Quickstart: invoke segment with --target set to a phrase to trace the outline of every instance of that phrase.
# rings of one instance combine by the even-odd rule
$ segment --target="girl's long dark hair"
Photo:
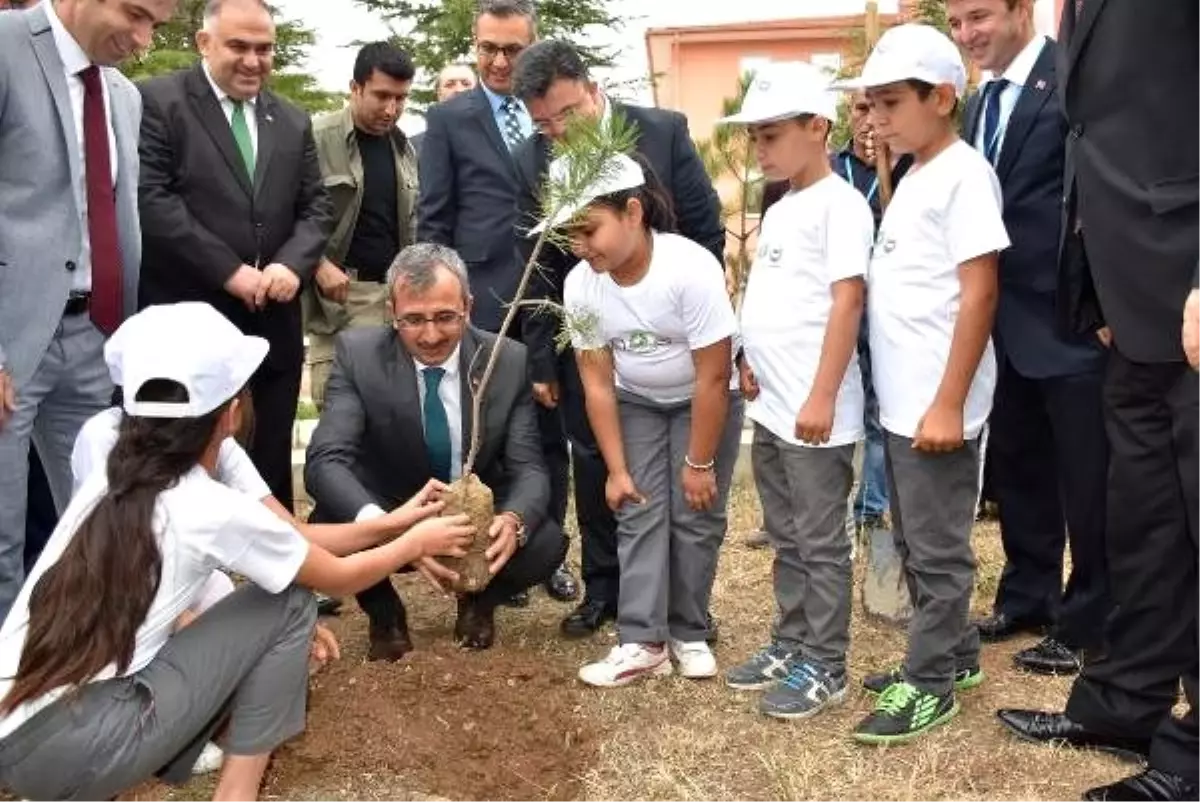
[[[83,685],[112,662],[124,674],[133,659],[137,631],[144,621],[161,582],[162,556],[152,522],[157,498],[197,464],[211,440],[224,406],[200,418],[162,419],[123,417],[118,438],[107,460],[108,490],[86,517],[60,559],[42,575],[30,594],[28,631],[12,687],[0,703],[0,716],[59,687]],[[176,382],[153,380],[139,390],[138,401],[186,402],[187,391]]]
[[[639,164],[645,176],[645,182],[643,186],[606,195],[595,199],[592,203],[606,207],[623,214],[626,210],[628,201],[633,198],[638,199],[643,209],[643,224],[646,229],[667,233],[674,233],[678,229],[672,201],[664,186],[651,165],[640,153],[633,153],[630,157]]]

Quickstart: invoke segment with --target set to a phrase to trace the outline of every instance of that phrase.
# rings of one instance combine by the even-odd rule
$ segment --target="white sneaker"
[[[578,675],[581,681],[596,687],[618,687],[626,685],[644,676],[664,676],[672,674],[672,666],[667,649],[659,649],[656,653],[641,644],[631,643],[615,646],[603,660],[583,666]]]
[[[201,775],[210,773],[216,771],[222,767],[224,754],[222,749],[212,742],[207,742],[192,768],[192,775]]]
[[[670,644],[670,651],[678,665],[679,672],[683,677],[693,679],[707,678],[715,676],[717,672],[717,665],[715,657],[705,641],[687,642],[671,639]]]

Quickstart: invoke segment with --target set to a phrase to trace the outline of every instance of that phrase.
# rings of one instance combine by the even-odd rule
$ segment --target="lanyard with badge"
[[[847,154],[843,156],[843,160],[844,175],[847,181],[853,186],[857,186],[855,182],[853,165],[851,156]],[[873,179],[866,196],[868,204],[872,203],[878,190],[879,182],[877,174]]]

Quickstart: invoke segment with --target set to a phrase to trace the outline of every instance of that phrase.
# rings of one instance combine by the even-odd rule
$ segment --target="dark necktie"
[[[1000,121],[1000,106],[1001,96],[1009,84],[1008,79],[998,78],[989,83],[983,101],[985,105],[984,114],[984,154],[988,161],[995,165],[1001,144],[999,135]]]
[[[509,96],[503,100],[501,107],[504,117],[503,136],[507,146],[510,151],[514,150],[524,139],[518,113],[519,109],[518,102],[515,97]]]
[[[79,73],[85,88],[83,110],[85,177],[87,201],[87,218],[91,260],[91,283],[90,316],[97,328],[106,335],[111,334],[121,323],[123,303],[122,272],[107,120],[104,103],[100,69],[93,64]]]
[[[438,367],[429,367],[421,370],[425,386],[425,396],[423,406],[425,443],[432,476],[444,482],[450,482],[451,460],[451,443],[447,412],[438,391],[446,370]]]

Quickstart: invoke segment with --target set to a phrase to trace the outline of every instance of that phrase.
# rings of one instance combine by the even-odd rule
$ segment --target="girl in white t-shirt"
[[[238,427],[241,410],[237,395],[267,354],[266,341],[245,336],[206,303],[150,307],[122,325],[138,331],[126,339],[124,416],[104,472],[93,472],[69,504],[0,630],[0,784],[27,798],[110,798],[153,776],[176,782],[184,780],[217,722],[227,714],[226,759],[215,797],[254,800],[273,749],[304,729],[309,651],[316,615],[311,588],[342,595],[367,588],[405,564],[432,554],[463,554],[472,532],[465,519],[428,518],[392,542],[339,558],[304,537],[259,501],[215,480],[220,447]],[[247,582],[181,630],[176,626],[218,568],[246,576]],[[398,520],[414,512],[402,508],[392,513]]]
[[[605,495],[617,518],[621,592],[617,614],[620,643],[604,659],[581,668],[580,679],[593,686],[622,686],[642,676],[670,674],[674,657],[684,677],[699,678],[715,675],[716,662],[705,641],[711,634],[707,613],[719,550],[726,528],[726,500],[738,447],[742,416],[740,398],[730,399],[731,344],[737,328],[719,262],[701,246],[672,232],[674,218],[651,169],[622,155],[608,162],[585,193],[570,230],[572,251],[584,261],[572,270],[565,281],[564,303],[584,389],[588,418],[609,472]]]

